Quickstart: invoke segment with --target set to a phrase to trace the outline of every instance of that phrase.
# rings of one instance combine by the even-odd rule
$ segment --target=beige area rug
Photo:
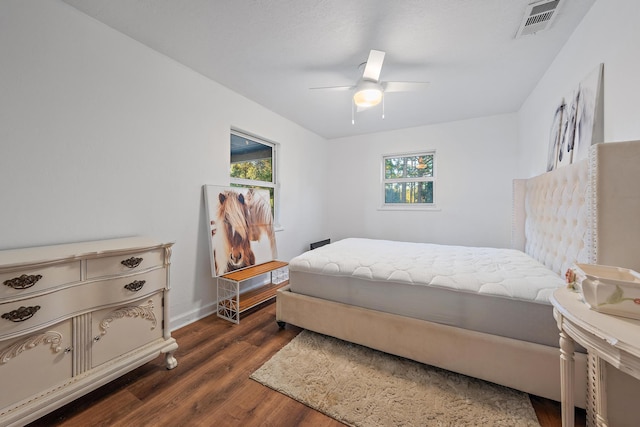
[[[305,330],[284,347],[252,375],[251,378],[300,402],[350,426],[517,426],[540,426],[527,394],[508,388],[451,372]]]

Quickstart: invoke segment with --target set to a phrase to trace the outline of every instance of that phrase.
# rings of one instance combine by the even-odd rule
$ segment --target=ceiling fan
[[[359,111],[378,105],[382,100],[383,104],[383,113],[382,117],[384,118],[384,94],[391,92],[401,92],[423,90],[427,88],[429,84],[428,82],[390,82],[380,81],[380,76],[385,56],[385,52],[377,50],[371,50],[367,61],[360,66],[365,65],[362,76],[355,85],[351,86],[317,87],[310,89],[325,90],[350,90],[355,91],[352,99],[354,107]],[[352,115],[352,123],[354,123],[353,113]]]

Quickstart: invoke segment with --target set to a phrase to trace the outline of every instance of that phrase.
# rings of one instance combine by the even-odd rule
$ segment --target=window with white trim
[[[384,155],[382,161],[382,178],[383,207],[390,208],[435,208],[435,151],[424,151],[424,152]]]
[[[230,136],[230,184],[237,187],[267,189],[270,194],[270,200],[275,226],[279,226],[278,198],[277,173],[277,144],[231,129]]]

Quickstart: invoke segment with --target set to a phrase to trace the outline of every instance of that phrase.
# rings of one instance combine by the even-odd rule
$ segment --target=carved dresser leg
[[[174,351],[172,351],[165,354],[165,362],[167,369],[171,370],[172,369],[176,367],[178,363],[175,357],[174,356]]]

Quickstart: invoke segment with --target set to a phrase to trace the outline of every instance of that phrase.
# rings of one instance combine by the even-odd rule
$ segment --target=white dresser
[[[0,385],[0,426],[26,424],[164,353],[167,368],[172,369],[178,364],[172,353],[179,347],[170,334],[168,322],[169,267],[172,243],[161,243],[148,238],[134,237],[129,238],[0,251]]]

